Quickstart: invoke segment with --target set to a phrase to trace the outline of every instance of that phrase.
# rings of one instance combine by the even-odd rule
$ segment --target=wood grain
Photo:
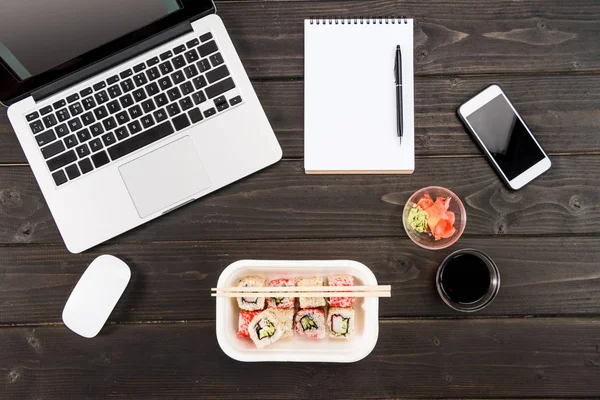
[[[551,153],[600,152],[600,141],[597,132],[600,126],[600,75],[571,75],[567,76],[523,77],[452,77],[448,78],[418,77],[415,84],[415,99],[416,153],[418,157],[424,157],[456,155],[477,155],[481,154],[457,118],[455,112],[456,107],[475,93],[492,82],[498,83],[505,90],[546,150]],[[254,86],[283,149],[285,158],[303,158],[304,132],[303,80],[291,81],[255,81]],[[0,112],[0,164],[27,162],[2,108]]]
[[[600,219],[598,198],[600,187],[600,158],[592,156],[553,157],[553,169],[520,192],[511,192],[504,188],[484,158],[430,159],[417,160],[415,174],[406,176],[362,176],[352,175],[308,176],[304,174],[302,161],[284,161],[108,242],[120,243],[186,240],[324,238],[390,236],[404,236],[401,219],[402,207],[413,192],[427,185],[440,185],[450,188],[464,201],[468,217],[465,235],[510,235],[599,233]],[[28,167],[0,168],[0,243],[62,243],[61,239],[41,194]]]
[[[499,295],[492,305],[480,312],[476,316],[583,315],[600,315],[600,296],[598,262],[600,251],[595,237],[555,238],[517,238],[499,237],[494,239],[486,238],[463,238],[450,249],[434,252],[421,249],[405,238],[359,239],[320,241],[306,240],[299,241],[203,242],[126,245],[106,245],[82,255],[71,255],[61,246],[4,247],[0,252],[0,325],[57,323],[61,321],[62,309],[71,291],[86,267],[98,255],[109,253],[125,260],[132,269],[132,279],[125,294],[110,317],[112,322],[154,321],[211,320],[215,318],[215,299],[210,297],[210,288],[215,286],[219,276],[227,265],[241,259],[352,259],[363,263],[372,269],[380,285],[392,285],[392,298],[380,299],[380,316],[385,317],[462,317],[442,303],[435,289],[435,275],[438,266],[446,255],[459,248],[477,248],[489,254],[497,264],[501,274],[501,287]]]
[[[381,322],[378,344],[371,355],[361,362],[352,364],[268,363],[245,364],[230,359],[218,348],[212,323],[112,326],[100,336],[91,340],[79,337],[62,327],[12,328],[0,330],[0,398],[83,399],[127,398],[144,399],[287,399],[304,398],[319,399],[374,398],[455,397],[535,397],[600,396],[598,381],[600,330],[600,322],[588,319],[534,319],[399,320]]]
[[[311,17],[399,16],[407,15],[415,18],[415,71],[416,75],[546,72],[571,72],[598,71],[600,66],[600,50],[595,39],[600,36],[600,4],[584,0],[568,1],[554,0],[516,1],[509,3],[502,0],[493,0],[475,4],[466,0],[427,2],[421,1],[371,0],[366,1],[280,2],[219,2],[217,7],[251,77],[299,77],[303,75],[303,19]]]

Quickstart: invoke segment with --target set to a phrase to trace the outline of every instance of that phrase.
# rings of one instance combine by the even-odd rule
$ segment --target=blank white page
[[[355,25],[354,20],[337,21],[333,20],[305,21],[305,173],[412,173],[414,169],[414,89],[413,66],[413,20],[375,20],[368,23],[359,19]],[[404,134],[401,147],[397,135],[397,120],[394,67],[397,44],[401,46],[402,57]]]

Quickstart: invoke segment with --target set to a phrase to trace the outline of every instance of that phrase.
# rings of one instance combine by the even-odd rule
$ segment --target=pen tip
[[[401,49],[400,45],[397,45],[397,50],[400,50]]]

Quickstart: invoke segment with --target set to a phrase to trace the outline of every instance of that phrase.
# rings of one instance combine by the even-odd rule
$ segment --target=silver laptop
[[[9,107],[8,116],[68,249],[74,253],[80,252],[188,203],[278,161],[283,154],[227,32],[211,0],[43,0],[1,2],[0,17],[0,101]]]

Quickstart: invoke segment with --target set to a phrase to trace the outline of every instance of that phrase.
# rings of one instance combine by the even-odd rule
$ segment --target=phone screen
[[[489,102],[468,116],[467,120],[492,156],[508,180],[512,180],[545,158],[545,155],[530,133],[515,113],[510,105],[501,93]]]

